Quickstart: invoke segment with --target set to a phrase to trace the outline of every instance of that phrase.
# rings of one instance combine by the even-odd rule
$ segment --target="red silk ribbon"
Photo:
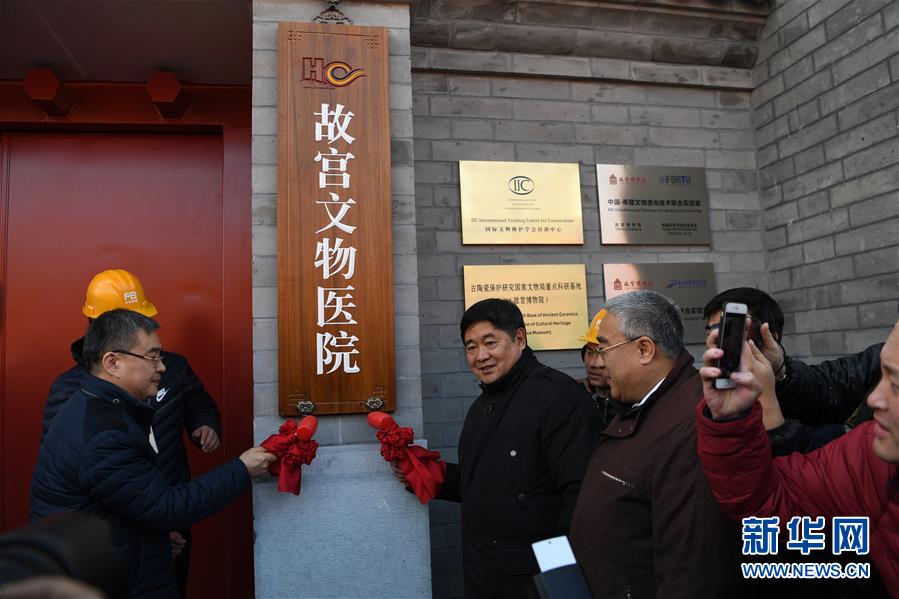
[[[301,465],[306,464],[311,464],[316,455],[319,444],[311,438],[317,427],[317,419],[313,416],[305,416],[298,425],[295,420],[288,420],[281,425],[278,433],[270,436],[262,442],[261,446],[278,458],[275,462],[271,463],[268,468],[271,475],[279,478],[278,488],[280,492],[289,492],[299,496],[301,487]]]
[[[396,462],[403,474],[408,485],[422,504],[426,504],[440,492],[444,484],[446,464],[440,457],[440,452],[428,450],[412,443],[415,434],[412,428],[398,426],[391,416],[383,412],[371,412],[367,419],[370,426],[379,430],[376,434],[381,444],[380,452],[385,461]]]

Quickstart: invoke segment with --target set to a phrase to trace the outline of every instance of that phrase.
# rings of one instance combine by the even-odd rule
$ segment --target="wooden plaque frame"
[[[387,44],[386,28],[280,22],[278,30],[279,53],[278,76],[278,205],[279,411],[282,416],[359,413],[395,409],[395,359],[392,260],[391,179]]]

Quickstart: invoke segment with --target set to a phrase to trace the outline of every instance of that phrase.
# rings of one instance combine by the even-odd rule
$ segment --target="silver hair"
[[[684,349],[683,337],[684,331],[680,310],[672,300],[655,291],[639,290],[620,295],[608,301],[605,306],[610,314],[614,314],[618,320],[618,328],[620,333],[629,339],[646,336],[652,339],[666,357],[676,359]]]

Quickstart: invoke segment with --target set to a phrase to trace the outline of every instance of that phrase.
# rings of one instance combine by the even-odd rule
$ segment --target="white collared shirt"
[[[630,409],[634,409],[644,404],[648,399],[660,386],[664,381],[666,377],[664,377],[656,383],[643,398],[641,401],[633,405]]]

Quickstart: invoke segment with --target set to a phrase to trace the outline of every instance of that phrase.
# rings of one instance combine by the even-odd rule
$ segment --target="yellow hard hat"
[[[101,272],[92,279],[87,289],[85,303],[82,308],[83,314],[90,318],[96,318],[105,312],[117,309],[125,309],[134,311],[149,317],[156,315],[158,310],[146,297],[142,285],[137,277],[124,269],[113,269]]]
[[[579,337],[578,340],[585,343],[598,344],[598,330],[600,323],[607,313],[607,310],[603,308],[594,316],[588,329],[584,336]]]

